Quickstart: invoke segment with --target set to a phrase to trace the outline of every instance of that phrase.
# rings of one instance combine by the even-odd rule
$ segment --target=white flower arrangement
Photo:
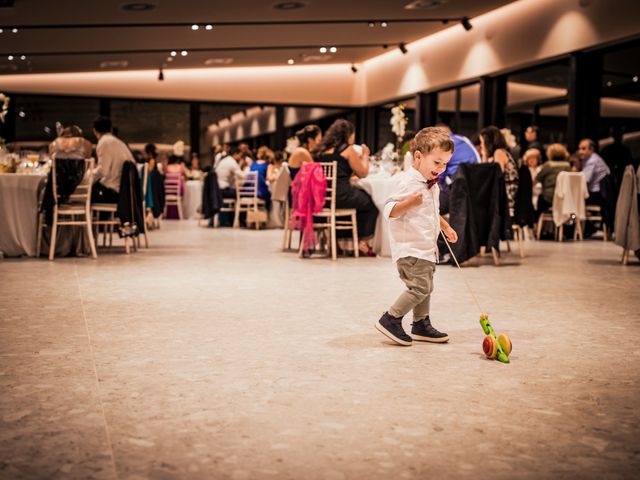
[[[500,131],[504,137],[508,147],[511,149],[515,148],[517,145],[516,138],[513,134],[510,129],[506,128],[501,128]]]
[[[287,139],[287,143],[285,148],[284,150],[290,155],[292,154],[295,149],[299,147],[299,142],[298,138],[294,136]]]
[[[9,97],[2,93],[0,93],[0,102],[2,102],[2,108],[0,112],[0,122],[4,123],[6,115],[7,115],[9,108],[10,97]]]
[[[392,116],[390,122],[392,131],[396,136],[400,138],[404,136],[405,132],[405,127],[408,120],[404,114],[404,110],[405,106],[403,104],[399,104],[391,109]]]

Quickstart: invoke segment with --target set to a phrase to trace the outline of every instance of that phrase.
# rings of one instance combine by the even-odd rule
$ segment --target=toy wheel
[[[512,343],[508,335],[504,334],[501,334],[498,338],[498,342],[506,355],[510,354],[512,350]]]
[[[495,359],[498,350],[498,346],[497,342],[494,337],[488,335],[484,338],[482,346],[484,353],[488,359]]]

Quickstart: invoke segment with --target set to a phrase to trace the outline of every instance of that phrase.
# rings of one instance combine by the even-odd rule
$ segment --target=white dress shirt
[[[96,152],[98,164],[94,171],[94,177],[103,185],[119,193],[122,168],[126,161],[134,161],[133,155],[124,142],[110,133],[103,134],[97,143]]]
[[[231,187],[235,188],[235,174],[241,172],[238,162],[230,154],[222,158],[215,169],[218,180],[219,188],[224,189]]]
[[[427,181],[418,170],[412,167],[405,172],[398,174],[395,179],[395,185],[390,197],[386,200],[383,213],[385,218],[389,221],[389,234],[392,259],[395,263],[401,258],[411,256],[430,261],[436,263],[438,254],[437,240],[440,229],[439,202],[439,188],[437,183],[427,190]],[[421,205],[413,207],[398,217],[391,218],[390,214],[395,205],[417,191],[423,192],[423,200]]]
[[[587,184],[589,192],[600,192],[600,183],[604,177],[611,173],[605,162],[598,154],[594,152],[585,160],[582,166],[582,173],[584,174]]]

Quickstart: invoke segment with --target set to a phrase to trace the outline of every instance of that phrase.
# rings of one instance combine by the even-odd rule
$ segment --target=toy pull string
[[[473,299],[478,310],[482,315],[483,311],[473,291],[467,281],[465,274],[462,274],[463,281]],[[452,249],[446,237],[442,231],[440,231],[440,235],[441,234],[457,267],[462,273],[462,270],[455,255],[452,250]]]

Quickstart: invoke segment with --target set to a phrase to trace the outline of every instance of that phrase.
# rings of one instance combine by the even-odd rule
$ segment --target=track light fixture
[[[470,31],[473,27],[469,20],[469,18],[465,16],[461,19],[461,23],[464,28],[466,31]]]
[[[158,81],[164,81],[164,76],[162,67],[159,68]]]
[[[351,70],[354,74],[358,72],[358,70],[353,63],[350,68],[351,68]]]
[[[403,55],[406,54],[407,54],[407,50],[406,46],[404,42],[401,42],[398,46]]]

